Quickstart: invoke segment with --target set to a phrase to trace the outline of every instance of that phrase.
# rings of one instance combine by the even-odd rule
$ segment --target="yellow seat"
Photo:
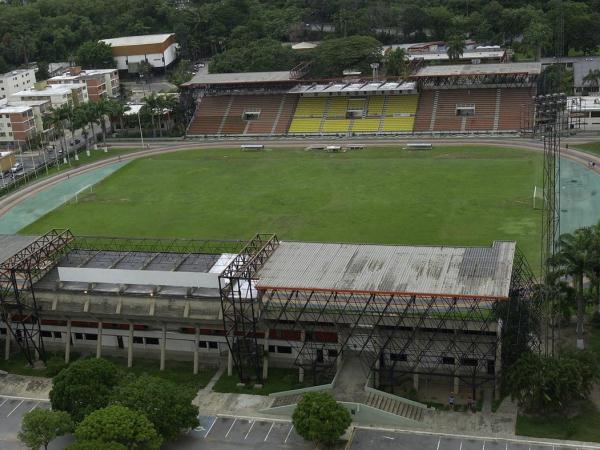
[[[332,133],[343,133],[348,132],[350,125],[351,121],[346,119],[326,119],[323,125],[322,131]]]
[[[297,118],[295,116],[291,123],[289,130],[290,133],[310,133],[319,132],[321,124],[322,118]]]
[[[414,117],[385,117],[384,122],[383,131],[398,132],[412,132],[414,124]]]
[[[359,119],[355,120],[353,126],[352,131],[357,132],[376,132],[379,130],[381,119],[365,118],[367,119]]]

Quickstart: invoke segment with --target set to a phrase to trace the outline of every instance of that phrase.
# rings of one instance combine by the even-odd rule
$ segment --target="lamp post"
[[[142,149],[144,149],[143,131],[142,130],[140,114],[141,108],[137,111],[138,122],[140,131],[140,136]]]

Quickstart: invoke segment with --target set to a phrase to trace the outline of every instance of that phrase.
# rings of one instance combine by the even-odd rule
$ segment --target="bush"
[[[334,444],[344,433],[351,423],[351,416],[347,409],[335,401],[331,394],[320,392],[309,392],[302,397],[295,410],[292,417],[294,425],[298,434],[307,440],[328,445]]]
[[[600,312],[598,311],[594,311],[590,320],[590,323],[594,329],[600,329]]]
[[[127,450],[127,447],[122,444],[114,442],[105,442],[97,440],[88,440],[86,441],[78,441],[72,444],[65,448],[65,450]]]
[[[73,431],[73,424],[69,414],[63,411],[53,411],[45,409],[33,409],[24,415],[22,421],[21,430],[18,435],[19,439],[29,447],[37,449],[42,446],[47,449],[48,444],[53,440],[58,437]]]

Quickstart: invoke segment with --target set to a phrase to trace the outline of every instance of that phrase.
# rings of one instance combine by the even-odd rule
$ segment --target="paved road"
[[[350,444],[346,448],[350,450],[447,450],[579,450],[600,449],[600,446],[582,446],[575,444],[568,444],[558,441],[545,443],[534,439],[502,439],[475,437],[413,432],[409,431],[396,432],[357,428],[354,433]]]

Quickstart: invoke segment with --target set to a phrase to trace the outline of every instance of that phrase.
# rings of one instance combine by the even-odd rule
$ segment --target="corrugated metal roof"
[[[491,247],[390,246],[384,245],[289,242],[284,241],[259,271],[257,289],[284,288],[357,292],[405,293],[425,295],[464,296],[499,298],[508,298],[516,242],[495,241]]]
[[[268,82],[284,82],[294,80],[290,71],[277,71],[275,72],[258,72],[236,73],[218,73],[210,74],[198,72],[190,81],[182,84],[184,86],[196,85],[225,84],[253,83]]]
[[[506,74],[517,73],[527,73],[533,75],[537,75],[541,73],[541,63],[537,62],[525,62],[521,63],[509,63],[487,64],[471,64],[459,65],[437,66],[430,66],[420,69],[414,77],[446,76],[458,76]]]
[[[115,38],[101,39],[100,41],[110,45],[113,47],[126,46],[138,45],[142,45],[159,44],[164,42],[171,37],[175,33],[166,33],[162,34],[158,34],[142,35],[119,37]]]
[[[38,236],[31,236],[9,235],[0,235],[0,263],[2,263],[26,247],[38,238]]]

